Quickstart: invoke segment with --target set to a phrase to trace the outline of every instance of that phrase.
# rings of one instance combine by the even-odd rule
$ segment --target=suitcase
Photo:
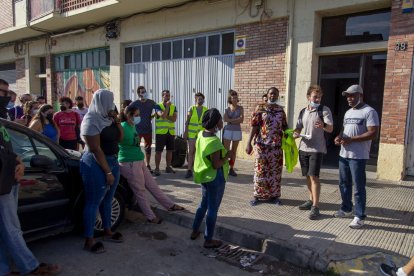
[[[186,159],[187,151],[187,141],[180,136],[176,136],[175,138],[174,145],[174,149],[172,159],[172,167],[177,168],[182,167],[184,164]]]

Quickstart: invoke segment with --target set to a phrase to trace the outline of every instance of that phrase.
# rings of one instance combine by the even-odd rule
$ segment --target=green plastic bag
[[[282,149],[284,152],[285,163],[286,169],[289,173],[292,173],[298,161],[298,149],[294,137],[293,139],[293,134],[294,130],[292,129],[286,129],[283,136],[282,141]]]

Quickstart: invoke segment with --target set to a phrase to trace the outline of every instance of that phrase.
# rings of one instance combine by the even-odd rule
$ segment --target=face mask
[[[15,103],[13,102],[9,102],[6,108],[9,109],[11,109],[15,107]]]
[[[7,118],[7,109],[6,107],[10,101],[11,97],[5,96],[0,96],[0,118],[8,119]]]
[[[34,115],[38,113],[39,109],[33,109],[32,111],[32,115]]]
[[[312,108],[318,108],[320,105],[320,103],[316,103],[312,101],[310,101],[309,104]]]
[[[134,124],[136,125],[140,123],[141,121],[141,117],[140,116],[136,116],[132,119],[134,120]]]
[[[148,94],[145,92],[147,91],[141,93],[142,100],[143,99],[148,99]]]
[[[81,109],[84,107],[84,104],[82,103],[78,103],[77,106],[80,110]]]
[[[202,105],[204,103],[204,99],[200,98],[197,99],[197,104]]]
[[[67,109],[68,108],[64,105],[60,105],[60,110],[62,111],[66,111]]]
[[[277,99],[273,101],[269,100],[268,99],[268,104],[275,105],[273,104],[278,104],[279,102]]]
[[[51,113],[49,113],[45,116],[48,121],[52,121],[53,119],[53,114]]]

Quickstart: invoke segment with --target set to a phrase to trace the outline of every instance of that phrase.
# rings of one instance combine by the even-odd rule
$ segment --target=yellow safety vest
[[[198,118],[197,107],[198,106],[193,106],[192,109],[192,113],[188,127],[188,138],[191,139],[196,139],[198,132],[204,130],[204,129],[202,126],[202,120],[204,113],[208,110],[207,107],[203,106],[202,110],[202,114],[200,118]]]
[[[156,134],[167,134],[168,132],[172,135],[175,135],[175,122],[169,121],[171,120],[160,118],[162,117],[157,116],[155,121],[156,129]],[[175,110],[175,106],[172,104],[170,105],[169,114],[170,112],[169,116],[173,116]],[[162,111],[163,111],[166,109],[162,101],[159,105]]]

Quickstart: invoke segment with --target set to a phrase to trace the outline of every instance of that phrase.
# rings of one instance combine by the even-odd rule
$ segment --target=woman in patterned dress
[[[279,90],[275,87],[270,87],[267,92],[268,101],[264,104],[259,105],[253,114],[251,122],[252,128],[249,137],[246,149],[247,154],[251,154],[253,150],[252,141],[255,137],[256,158],[255,162],[254,183],[254,198],[250,203],[253,207],[261,200],[267,200],[277,205],[281,205],[280,198],[281,192],[280,187],[283,164],[283,152],[281,148],[282,142],[283,130],[287,129],[286,115],[282,107],[278,104]]]

